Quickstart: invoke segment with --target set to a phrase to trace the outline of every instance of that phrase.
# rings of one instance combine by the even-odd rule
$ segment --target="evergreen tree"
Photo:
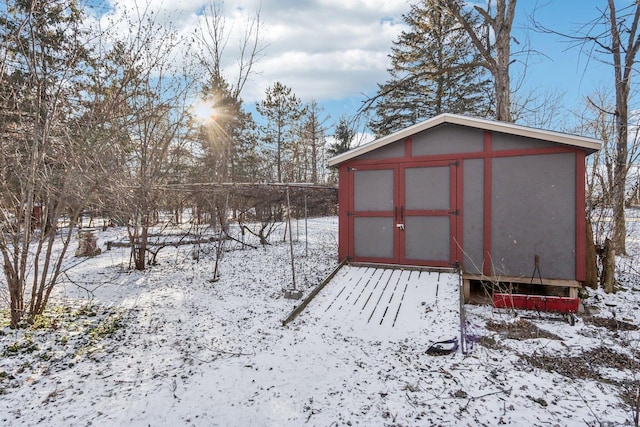
[[[319,182],[319,168],[318,161],[321,157],[322,152],[325,142],[325,123],[329,117],[323,114],[323,110],[314,99],[306,106],[301,128],[301,142],[299,150],[302,154],[302,163],[293,166],[304,172],[299,177],[299,181],[317,183]]]
[[[286,160],[290,158],[290,151],[293,145],[295,136],[295,126],[304,113],[300,99],[293,94],[291,88],[277,81],[273,86],[268,88],[264,99],[256,107],[258,112],[267,120],[267,124],[263,129],[263,140],[267,146],[275,149],[276,174],[276,182],[283,182],[282,163]],[[286,177],[288,181],[292,177]]]
[[[198,139],[202,148],[201,167],[198,173],[218,182],[244,182],[257,180],[257,161],[255,127],[251,114],[244,110],[241,99],[234,92],[224,78],[218,77],[209,82],[204,89],[206,101],[211,104],[213,114],[206,123],[201,124]]]
[[[454,16],[441,6],[441,0],[425,0],[412,6],[408,14],[402,16],[409,29],[402,32],[392,48],[391,58],[390,79],[380,86],[377,95],[369,101],[368,107],[374,106],[376,117],[368,124],[377,136],[382,136],[442,113],[466,113],[478,116],[487,116],[492,114],[491,83],[488,73],[477,65],[479,58],[470,38],[457,22]]]
[[[355,132],[346,117],[342,116],[336,126],[334,136],[335,142],[330,144],[327,150],[327,154],[331,157],[336,156],[347,151],[351,148],[351,144],[355,136]]]

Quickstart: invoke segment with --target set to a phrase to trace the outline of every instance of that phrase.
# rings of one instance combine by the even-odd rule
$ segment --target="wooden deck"
[[[459,325],[459,278],[457,273],[446,271],[429,271],[418,269],[389,268],[385,266],[356,266],[346,265],[338,273],[315,298],[301,317],[313,317],[326,326],[340,327],[347,331],[355,331],[360,335],[364,332],[380,336],[401,338],[418,333],[429,333],[450,338],[456,336]]]

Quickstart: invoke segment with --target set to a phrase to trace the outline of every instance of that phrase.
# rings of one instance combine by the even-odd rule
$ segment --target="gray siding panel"
[[[407,217],[405,220],[405,258],[412,260],[418,260],[439,261],[448,262],[450,259],[450,217]]]
[[[448,125],[446,126],[440,126],[424,131],[412,136],[412,156],[418,156],[478,152],[484,151],[484,139],[482,130],[454,125]]]
[[[450,208],[450,170],[449,166],[441,166],[437,167],[425,167],[409,168],[405,169],[405,208],[408,210],[446,210]]]
[[[405,153],[405,144],[403,139],[402,141],[398,141],[377,149],[369,152],[357,157],[358,160],[372,160],[387,159],[400,158],[404,157]]]
[[[394,252],[394,222],[393,218],[381,217],[358,217],[354,219],[354,256],[360,257],[393,258]]]
[[[464,257],[462,262],[464,271],[473,274],[482,274],[484,254],[483,256],[484,229],[483,225],[484,213],[484,159],[474,159],[463,161],[463,205],[462,209],[463,233],[463,245]]]
[[[560,279],[575,279],[575,237],[576,233],[575,214],[575,153],[526,156],[494,159],[492,165],[492,263],[495,275],[531,277],[535,268],[534,259],[535,255],[540,256],[540,272],[542,277]]]
[[[372,170],[354,171],[354,211],[386,211],[393,210],[394,206],[394,169],[384,169],[382,170]]]
[[[520,149],[550,148],[557,148],[559,144],[551,143],[546,141],[530,138],[496,132],[492,133],[492,151],[496,151]]]

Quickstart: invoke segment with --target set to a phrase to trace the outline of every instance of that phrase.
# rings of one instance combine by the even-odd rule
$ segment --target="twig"
[[[204,363],[212,363],[219,359],[220,357],[224,355],[228,358],[232,357],[249,356],[255,356],[255,352],[253,353],[248,353],[236,352],[212,348],[204,344],[200,344],[203,348],[213,353],[216,353],[214,357],[208,360],[202,359],[195,356],[196,355],[188,354],[186,356],[194,360]]]
[[[85,287],[74,281],[70,278],[66,271],[65,270],[62,274],[66,277],[67,280],[79,288],[80,288],[87,292],[89,301],[89,303],[91,303],[95,297],[94,290],[98,288],[91,290],[86,287]]]
[[[258,249],[258,247],[244,242],[235,238],[229,234],[225,231],[223,231],[227,238],[243,245],[243,246],[247,246],[253,249]]]
[[[587,401],[582,395],[577,387],[574,387],[574,389],[582,401],[587,407],[592,415],[595,419],[598,424],[598,425],[602,426],[602,423]],[[587,421],[584,422],[588,425]]]
[[[316,414],[320,413],[320,410],[316,409],[311,409],[311,410],[305,422],[306,423],[308,423],[311,417]]]
[[[637,388],[636,393],[636,402],[634,416],[634,423],[635,427],[639,427],[640,419],[640,388]]]
[[[509,390],[502,389],[492,392],[487,393],[479,396],[474,396],[470,397],[465,405],[460,411],[466,411],[467,408],[469,404],[473,401],[489,396],[503,393],[508,395],[512,392],[512,388],[508,389]]]
[[[176,379],[173,379],[172,384],[172,393],[174,398],[179,400],[178,396],[176,394],[177,387],[177,383]]]

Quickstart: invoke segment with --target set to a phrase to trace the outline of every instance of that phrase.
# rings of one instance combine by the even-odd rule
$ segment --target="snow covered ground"
[[[158,254],[158,264],[143,272],[127,270],[129,256],[126,248],[114,248],[75,266],[59,287],[48,314],[27,329],[9,330],[6,310],[0,312],[0,424],[10,426],[333,426],[529,425],[536,426],[633,425],[636,393],[640,384],[640,275],[635,274],[636,258],[621,259],[625,289],[612,296],[592,291],[585,303],[592,314],[582,315],[574,327],[552,315],[528,320],[484,305],[465,305],[468,330],[477,340],[470,351],[435,357],[424,353],[437,337],[458,336],[456,283],[449,284],[450,298],[440,298],[438,310],[433,310],[428,299],[415,305],[410,332],[377,334],[375,329],[354,328],[346,313],[321,314],[340,284],[330,283],[298,318],[283,328],[282,321],[299,302],[283,298],[282,288],[291,286],[289,245],[276,236],[272,245],[255,250],[228,243],[221,265],[221,279],[213,284],[213,250],[205,245],[199,261],[194,260],[191,246],[167,247]],[[306,257],[303,221],[295,247],[297,284],[306,294],[336,267],[337,218],[311,219]],[[124,229],[96,232],[100,244],[125,236]],[[638,254],[638,241],[631,238],[630,247]]]

